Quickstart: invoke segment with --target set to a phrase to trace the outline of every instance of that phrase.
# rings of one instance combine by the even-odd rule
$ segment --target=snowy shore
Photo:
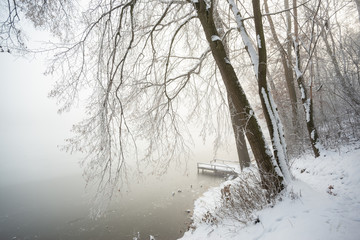
[[[324,151],[321,157],[317,158],[307,155],[293,161],[291,165],[291,171],[295,180],[290,184],[274,206],[269,206],[253,214],[256,220],[252,219],[245,223],[238,222],[228,218],[219,219],[214,223],[203,220],[205,214],[214,213],[219,208],[221,200],[221,190],[225,185],[233,183],[236,179],[224,183],[220,186],[211,189],[205,193],[195,203],[193,219],[193,227],[181,238],[182,240],[223,239],[269,239],[273,240],[286,239],[298,240],[332,239],[353,240],[360,239],[360,149],[351,150],[343,148],[336,151]]]

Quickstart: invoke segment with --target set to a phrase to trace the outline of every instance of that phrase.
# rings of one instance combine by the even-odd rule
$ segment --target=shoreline
[[[189,229],[179,240],[209,240],[225,239],[229,240],[242,239],[292,239],[296,240],[307,239],[311,240],[320,239],[341,239],[345,240],[356,239],[360,234],[360,218],[357,214],[360,210],[360,177],[358,173],[360,169],[360,164],[359,160],[360,152],[359,148],[344,147],[339,150],[325,150],[322,156],[315,160],[313,156],[306,154],[294,160],[291,171],[295,178],[291,184],[279,195],[275,204],[266,206],[261,210],[254,210],[247,222],[239,222],[226,215],[220,220],[219,205],[221,198],[220,188],[227,184],[234,184],[234,182],[226,181],[219,186],[211,188],[195,201],[193,219],[195,229]],[[217,222],[203,221],[206,214],[218,220]]]

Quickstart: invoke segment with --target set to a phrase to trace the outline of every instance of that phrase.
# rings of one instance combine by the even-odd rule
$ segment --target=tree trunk
[[[258,54],[253,45],[243,23],[243,19],[234,1],[232,0],[228,0],[229,5],[233,13],[245,47],[253,65],[255,75],[258,82],[260,97],[263,109],[274,150],[274,156],[284,176],[286,181],[290,181],[291,179],[287,164],[287,159],[286,146],[283,131],[275,104],[268,90],[266,78],[267,69],[266,62],[266,52],[264,36],[262,24],[262,18],[260,10],[259,2],[253,2],[255,24],[257,36],[256,38],[258,43]],[[261,46],[260,42],[265,46]]]
[[[287,28],[287,35],[286,52],[280,41],[277,35],[274,24],[271,15],[266,15],[270,26],[271,32],[276,45],[280,52],[281,60],[284,71],[284,73],[287,89],[289,96],[291,104],[292,112],[292,120],[293,130],[295,133],[298,129],[299,124],[298,124],[297,101],[295,86],[295,79],[294,79],[290,61],[291,61],[291,20],[290,13],[289,10],[286,14]],[[269,10],[267,0],[264,0],[265,12],[269,14]],[[288,0],[285,0],[285,9],[289,8]]]
[[[199,19],[211,49],[212,54],[219,69],[227,91],[232,101],[237,114],[238,114],[243,126],[247,126],[246,136],[251,147],[261,175],[263,187],[271,193],[277,194],[283,187],[283,178],[280,170],[277,166],[276,162],[274,162],[264,139],[261,129],[254,115],[254,112],[251,107],[242,88],[239,83],[237,76],[233,67],[230,63],[223,44],[221,40],[219,40],[217,30],[213,18],[212,7],[208,7],[204,0],[199,0],[199,2],[194,4],[198,14]]]
[[[360,23],[360,0],[354,0],[356,4],[358,12],[359,21]]]
[[[235,140],[238,156],[238,160],[242,171],[245,168],[250,166],[251,160],[250,162],[250,157],[248,151],[244,133],[245,127],[241,122],[239,114],[236,113],[236,110],[232,102],[231,97],[227,94],[229,109]],[[214,5],[214,22],[220,36],[219,36],[222,40],[227,56],[229,55],[228,45],[226,39],[224,39],[225,33],[223,29],[223,25],[217,9],[216,5]],[[214,4],[218,3],[214,0]]]
[[[260,0],[252,0],[254,19],[256,34],[258,49],[258,63],[258,80],[259,94],[261,101],[262,107],[272,142],[274,154],[276,160],[283,174],[284,174],[285,180],[289,181],[291,180],[291,176],[289,171],[287,155],[286,144],[284,136],[282,124],[281,124],[277,108],[273,100],[268,88],[267,79],[267,58],[266,43],[263,29],[261,9],[260,8]]]
[[[228,94],[228,99],[230,114],[231,119],[234,133],[235,137],[235,141],[237,150],[239,163],[242,171],[245,167],[249,167],[251,162],[250,159],[248,151],[244,133],[245,129],[244,130],[245,127],[242,122],[240,114],[237,114],[236,109],[234,105],[232,100],[231,100],[229,95]]]
[[[303,107],[305,112],[307,129],[310,140],[311,146],[315,156],[315,158],[320,156],[319,139],[317,131],[314,124],[313,115],[313,108],[311,92],[309,97],[304,84],[303,73],[302,75],[301,68],[300,53],[298,35],[297,9],[296,7],[295,7],[293,11],[294,21],[294,48],[296,61],[295,68],[297,82],[301,93],[301,98]],[[297,6],[297,0],[293,0],[293,6],[296,6]]]

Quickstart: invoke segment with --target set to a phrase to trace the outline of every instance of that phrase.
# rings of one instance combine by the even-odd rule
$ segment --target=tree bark
[[[284,73],[287,89],[289,96],[291,104],[292,112],[292,124],[295,133],[297,130],[299,125],[298,123],[297,100],[296,92],[295,87],[295,79],[294,79],[290,61],[291,61],[291,21],[290,12],[286,12],[287,30],[287,35],[286,52],[280,41],[276,32],[274,23],[273,23],[271,15],[266,15],[270,26],[270,29],[277,47],[279,49],[280,53],[281,60],[284,71]],[[269,10],[267,0],[264,0],[265,12],[269,14]],[[285,9],[289,8],[288,0],[285,0]]]
[[[354,0],[356,4],[358,12],[359,21],[360,23],[360,0]]]
[[[268,148],[266,145],[261,129],[254,115],[254,113],[242,88],[239,83],[237,76],[233,67],[229,61],[224,46],[217,36],[219,35],[215,25],[213,17],[212,7],[208,7],[204,0],[199,0],[199,2],[194,4],[198,14],[199,19],[211,49],[212,54],[219,69],[227,91],[232,101],[237,114],[239,114],[242,125],[247,127],[246,136],[251,147],[261,175],[263,187],[269,191],[276,194],[278,192],[283,188],[283,178],[280,170],[277,165],[273,160]]]
[[[299,47],[298,32],[297,12],[297,8],[294,8],[293,12],[294,20],[294,47],[296,62],[295,66],[296,76],[297,81],[301,94],[301,98],[303,107],[305,112],[307,129],[310,140],[311,146],[314,153],[315,158],[320,156],[319,141],[319,137],[314,122],[313,111],[313,107],[311,91],[309,97],[305,87],[303,75],[301,71],[300,51]],[[293,0],[293,6],[297,6],[297,0]]]
[[[258,67],[258,80],[259,94],[261,101],[262,107],[272,142],[274,154],[274,156],[286,180],[289,181],[291,180],[290,171],[289,173],[287,154],[286,145],[282,126],[278,115],[278,111],[271,94],[268,88],[267,79],[267,57],[266,44],[263,27],[262,20],[262,15],[259,0],[252,0],[254,19],[258,49],[259,62]]]
[[[231,98],[229,94],[227,94],[230,116],[232,124],[235,140],[238,156],[238,160],[242,171],[245,168],[250,166],[251,162],[246,143],[244,132],[246,126],[242,125],[239,114],[237,114]],[[214,17],[214,21],[216,28],[217,28],[223,43],[227,56],[229,55],[228,45],[226,39],[223,39],[225,33],[223,29],[223,25],[217,9],[216,4],[213,11]],[[213,2],[216,3],[218,1]]]
[[[236,109],[233,103],[228,94],[228,101],[233,130],[234,131],[236,147],[237,148],[238,158],[241,170],[242,170],[247,167],[250,167],[250,163],[251,163],[248,151],[244,133],[245,129],[246,126],[243,125],[240,114],[237,114]]]
[[[258,82],[261,103],[273,146],[274,152],[274,157],[279,166],[286,181],[290,181],[291,179],[290,173],[288,169],[286,147],[283,131],[275,104],[268,89],[266,77],[267,70],[266,61],[266,49],[264,36],[262,22],[262,17],[259,2],[253,2],[256,33],[256,37],[258,44],[258,51],[256,51],[243,23],[243,19],[234,1],[232,0],[228,0],[229,6],[233,13],[246,50],[250,58],[253,65],[255,76]],[[262,41],[264,46],[260,45]]]

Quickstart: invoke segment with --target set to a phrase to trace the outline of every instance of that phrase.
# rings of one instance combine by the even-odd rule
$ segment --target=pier
[[[200,169],[202,172],[207,171],[211,171],[215,173],[233,173],[237,174],[237,170],[239,169],[239,163],[236,161],[232,161],[219,159],[215,159],[211,161],[209,162],[211,163],[197,163],[197,169],[199,174]]]

